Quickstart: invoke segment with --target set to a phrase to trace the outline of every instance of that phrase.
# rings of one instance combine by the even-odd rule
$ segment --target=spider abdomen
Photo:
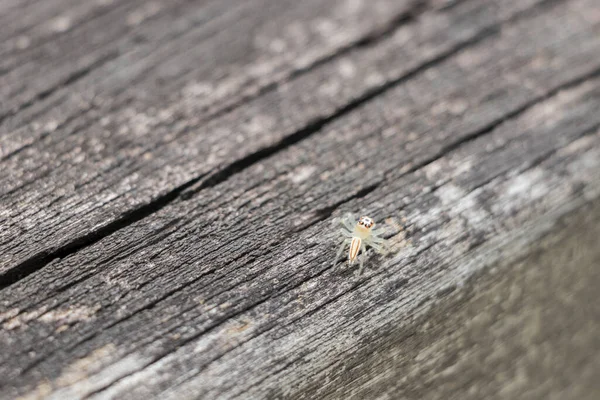
[[[356,259],[361,248],[362,241],[363,240],[359,237],[354,236],[350,244],[349,255],[349,261],[351,265]]]

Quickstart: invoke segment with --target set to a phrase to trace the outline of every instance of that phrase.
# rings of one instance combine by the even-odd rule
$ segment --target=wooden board
[[[591,372],[600,368],[597,295],[599,253],[595,245],[600,219],[600,10],[595,1],[472,1],[451,3],[387,2],[364,8],[341,2],[347,13],[312,2],[274,9],[269,20],[252,5],[229,8],[206,25],[250,20],[234,29],[273,39],[297,22],[329,13],[322,24],[340,30],[340,40],[312,38],[291,52],[294,56],[254,53],[241,64],[228,57],[215,61],[234,72],[219,80],[187,65],[198,53],[167,56],[185,47],[195,31],[170,38],[174,43],[154,55],[178,73],[164,85],[178,90],[152,90],[160,73],[132,72],[117,65],[92,70],[81,80],[17,111],[3,122],[7,132],[2,141],[14,149],[3,154],[2,240],[0,310],[0,394],[7,398],[416,398],[596,398],[600,391]],[[337,219],[347,212],[369,214],[386,228],[392,251],[386,256],[370,255],[364,275],[332,263],[337,241]],[[81,111],[68,93],[80,86],[94,91],[115,90],[115,99]],[[15,121],[48,119],[56,100],[66,125],[41,133]],[[187,7],[198,12],[217,3],[182,3],[148,21],[160,25],[161,18],[185,19]],[[252,76],[257,58],[268,57],[273,68],[261,78]],[[245,92],[236,93],[198,86],[201,79]],[[352,24],[368,8],[370,13],[364,24]],[[117,74],[133,74],[119,83]],[[40,114],[25,115],[39,106]]]
[[[29,130],[25,128],[25,138],[8,136],[10,143],[1,147],[11,149],[22,140],[27,143],[9,153],[3,165],[5,187],[2,214],[12,222],[4,229],[0,238],[0,272],[6,285],[72,250],[96,240],[172,201],[182,190],[197,182],[213,185],[236,171],[277,150],[314,133],[327,121],[337,118],[376,94],[405,80],[415,73],[499,29],[498,20],[528,15],[531,4],[522,1],[498,2],[487,1],[484,5],[469,2],[448,14],[444,12],[423,18],[424,22],[404,24],[371,45],[359,41],[355,48],[350,47],[336,63],[319,64],[297,79],[207,123],[202,116],[202,93],[164,102],[160,95],[150,101],[142,99],[128,107],[113,103],[115,93],[97,94],[100,110],[89,104],[91,115],[82,112],[81,90],[63,106],[52,108],[62,116],[48,118],[52,133],[40,133],[43,140],[31,142]],[[111,67],[120,73],[107,83],[119,89],[132,83],[119,78],[129,71],[120,63]],[[190,90],[199,81],[192,79],[176,92]],[[116,107],[118,115],[109,114],[101,105],[105,101],[109,110]],[[315,51],[315,45],[309,41],[307,51]],[[103,77],[111,71],[98,70],[97,74]],[[82,91],[90,85],[86,81],[81,83]],[[74,112],[79,116],[70,118],[68,114]],[[424,53],[424,45],[432,48]]]

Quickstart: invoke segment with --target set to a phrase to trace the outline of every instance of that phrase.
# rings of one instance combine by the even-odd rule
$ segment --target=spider
[[[359,274],[361,274],[363,269],[364,263],[366,256],[366,250],[367,246],[374,248],[380,255],[385,253],[386,240],[379,236],[385,232],[384,228],[373,230],[375,223],[371,218],[364,216],[360,217],[357,223],[351,215],[347,215],[339,222],[342,224],[341,233],[343,237],[343,241],[335,258],[333,265],[335,265],[347,245],[350,245],[348,259],[349,264],[353,265],[358,256],[359,250],[362,250],[362,256],[360,262]]]

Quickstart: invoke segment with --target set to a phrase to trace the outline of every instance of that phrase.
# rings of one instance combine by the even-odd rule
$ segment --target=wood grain
[[[178,73],[162,89],[153,90],[154,71],[119,83],[102,67],[5,119],[3,127],[17,126],[19,118],[43,121],[51,98],[63,105],[56,112],[65,118],[65,126],[40,134],[18,128],[1,139],[15,149],[4,154],[2,209],[0,319],[0,397],[47,398],[507,398],[593,399],[600,393],[592,372],[600,368],[597,293],[599,253],[595,242],[600,224],[600,10],[594,0],[533,1],[385,2],[354,10],[347,1],[335,7],[308,1],[258,14],[256,4],[221,9],[217,2],[177,3],[149,18],[148,33],[156,32],[162,18],[179,19],[205,10],[224,14],[170,39],[174,43],[152,54]],[[274,39],[296,21],[306,21],[327,11],[340,31],[340,41],[313,38],[291,50],[293,60],[281,54],[238,54],[244,60],[223,79],[187,64],[214,43],[227,43],[235,32]],[[393,250],[385,257],[370,254],[363,276],[342,265],[331,267],[337,243],[336,219],[348,212],[369,215],[385,227]],[[117,94],[110,102],[94,104],[82,112],[66,93],[79,86]],[[210,38],[196,50],[171,57],[207,25],[249,20]],[[217,82],[208,98],[182,94],[201,80]],[[249,79],[259,57],[268,57],[274,70]],[[107,6],[106,15],[127,6],[137,9],[136,2]],[[364,24],[353,24],[361,13],[371,8]],[[81,6],[81,19],[98,12]],[[227,57],[220,61],[225,69],[236,63]],[[115,28],[124,41],[134,34]],[[218,84],[238,88],[220,93]]]
[[[258,159],[318,131],[323,124],[347,112],[378,93],[396,85],[427,66],[456,52],[499,28],[498,21],[523,15],[533,2],[514,1],[498,4],[490,2],[468,2],[462,7],[452,9],[452,14],[438,13],[400,29],[387,40],[377,41],[371,46],[360,46],[336,63],[320,64],[300,77],[229,113],[205,123],[197,96],[184,95],[166,102],[166,108],[156,103],[157,99],[128,107],[117,104],[119,115],[106,114],[105,108],[96,109],[78,96],[66,106],[81,116],[82,107],[93,112],[92,122],[86,113],[72,122],[61,107],[55,108],[69,124],[63,127],[55,118],[52,133],[6,160],[3,170],[10,172],[3,177],[5,190],[2,214],[12,222],[3,231],[0,240],[3,281],[8,283],[46,263],[148,214],[174,199],[184,189],[197,182],[212,185]],[[98,94],[99,102],[112,103],[115,95],[109,92],[110,101]],[[118,81],[118,89],[132,84],[127,81]],[[432,41],[441,32],[445,32],[440,40]],[[422,51],[424,45],[432,47],[427,52]],[[306,50],[316,51],[314,44]]]

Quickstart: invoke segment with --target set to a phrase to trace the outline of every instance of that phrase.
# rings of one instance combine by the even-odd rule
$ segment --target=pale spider
[[[381,254],[386,254],[386,240],[379,236],[385,232],[384,227],[374,231],[375,222],[371,218],[364,216],[360,217],[357,223],[351,215],[347,214],[340,222],[342,226],[340,231],[342,235],[343,241],[334,260],[334,267],[346,246],[350,245],[348,259],[349,265],[353,265],[358,256],[359,250],[362,250],[362,256],[360,262],[359,274],[361,274],[363,269],[366,256],[366,252],[367,246],[371,247]]]

